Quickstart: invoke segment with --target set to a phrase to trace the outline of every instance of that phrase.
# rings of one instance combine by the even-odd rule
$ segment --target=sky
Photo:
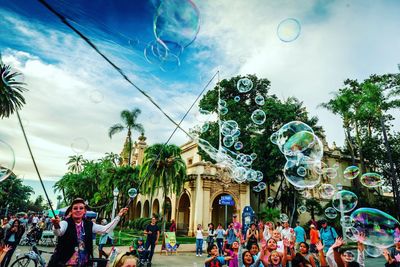
[[[174,121],[179,121],[215,73],[219,70],[219,76],[212,80],[207,89],[213,88],[218,80],[238,75],[252,74],[271,80],[271,92],[281,99],[294,96],[303,101],[311,115],[318,116],[320,125],[325,129],[328,144],[343,145],[344,137],[340,118],[319,107],[320,103],[327,102],[347,78],[362,80],[374,73],[378,74],[398,72],[400,39],[400,2],[393,0],[374,1],[366,0],[345,1],[227,0],[179,0],[60,1],[47,1],[75,27],[91,39],[96,46],[123,71],[135,86],[130,84],[86,43],[36,0],[0,1],[0,50],[4,62],[23,74],[28,90],[25,94],[26,104],[20,112],[25,129],[42,176],[46,180],[58,180],[67,170],[68,156],[81,152],[86,159],[99,159],[107,152],[120,153],[125,139],[125,133],[117,134],[110,139],[108,133],[109,126],[120,122],[120,112],[124,109],[140,108],[142,112],[138,119],[144,126],[148,144],[166,141],[175,127],[137,88],[144,90]],[[14,172],[25,180],[38,180],[15,115],[0,121],[0,140],[12,146],[15,156]],[[280,40],[286,35],[278,35],[278,26],[283,20],[293,18],[301,25],[297,39],[287,42]],[[195,106],[181,126],[186,130],[198,124],[198,110]],[[181,131],[177,131],[170,143],[181,145],[190,139]],[[396,117],[395,129],[399,130],[399,113],[392,113]],[[3,158],[12,156],[3,150]],[[156,37],[165,41],[161,44],[156,42]],[[140,133],[134,133],[134,141]]]

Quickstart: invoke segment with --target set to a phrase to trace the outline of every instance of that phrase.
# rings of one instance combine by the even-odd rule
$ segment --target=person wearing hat
[[[316,245],[319,241],[319,233],[314,224],[311,224],[310,227],[310,252],[313,253],[318,254],[317,246]]]
[[[71,214],[66,220],[62,221],[56,216],[52,221],[54,234],[58,237],[58,241],[54,253],[51,257],[48,266],[51,267],[68,265],[69,266],[89,266],[89,257],[93,257],[93,252],[92,233],[102,234],[111,232],[116,226],[122,216],[129,210],[126,208],[121,209],[117,216],[108,225],[99,225],[85,218],[87,207],[84,200],[78,197],[77,199],[73,200],[69,208],[67,209],[66,214]]]
[[[321,228],[319,231],[320,237],[324,246],[324,252],[326,253],[329,249],[335,242],[335,241],[338,236],[338,235],[334,228],[330,226],[328,226],[328,224],[326,220],[321,220],[320,223],[321,224]]]

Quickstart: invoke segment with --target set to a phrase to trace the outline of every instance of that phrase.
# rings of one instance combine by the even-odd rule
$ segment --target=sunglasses
[[[72,210],[83,210],[86,208],[84,207],[73,207]]]

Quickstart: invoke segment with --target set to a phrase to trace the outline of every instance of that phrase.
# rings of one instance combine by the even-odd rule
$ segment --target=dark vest
[[[72,256],[75,251],[75,248],[78,247],[78,241],[76,227],[74,222],[72,218],[67,219],[68,226],[64,235],[58,237],[58,241],[53,255],[52,255],[48,265],[48,267],[65,266],[65,264]],[[93,223],[87,220],[83,220],[83,226],[85,234],[84,238],[85,248],[89,256],[89,258],[93,257],[93,253],[92,232]]]

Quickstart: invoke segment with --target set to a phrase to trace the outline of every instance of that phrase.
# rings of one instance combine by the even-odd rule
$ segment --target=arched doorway
[[[158,199],[156,199],[153,201],[152,212],[152,216],[154,215],[158,215],[160,212],[159,206],[159,202]]]
[[[168,196],[165,200],[163,209],[163,213],[165,208],[166,214],[166,219],[167,221],[171,221],[172,217],[171,219],[172,209],[172,203],[170,198]]]
[[[142,205],[140,201],[136,204],[136,207],[134,215],[135,218],[140,218],[141,216],[141,212],[142,208],[141,205]]]
[[[177,230],[179,233],[187,235],[189,228],[190,208],[190,199],[187,193],[184,193],[180,198],[178,207],[177,220],[176,219],[177,226]]]
[[[228,226],[224,222],[230,223],[232,220],[232,216],[234,213],[234,211],[236,204],[233,198],[234,197],[231,197],[232,201],[231,201],[233,205],[226,205],[220,204],[220,200],[224,197],[226,198],[231,195],[224,193],[215,197],[212,204],[212,220],[211,220],[215,227],[216,228],[219,222],[220,223],[222,224],[224,229]],[[224,200],[223,204],[224,203],[230,202],[225,200]]]
[[[143,210],[143,216],[144,218],[148,218],[150,217],[149,214],[149,202],[147,199],[144,203]]]

